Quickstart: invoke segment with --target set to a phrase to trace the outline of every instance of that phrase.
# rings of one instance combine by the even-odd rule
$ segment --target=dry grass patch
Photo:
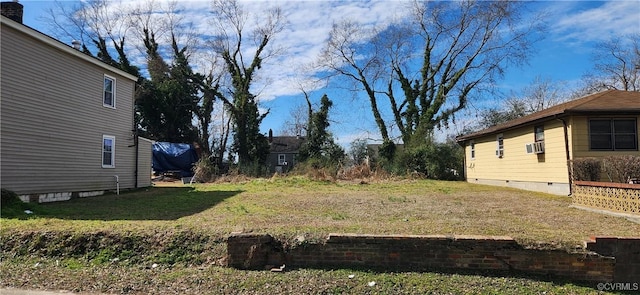
[[[640,225],[624,219],[570,208],[571,198],[497,187],[484,186],[460,182],[448,182],[425,180],[405,180],[372,182],[368,184],[342,182],[312,181],[303,177],[284,178],[258,179],[237,183],[198,184],[191,188],[155,188],[145,191],[75,200],[71,202],[39,205],[34,216],[26,220],[2,219],[2,232],[22,229],[37,230],[130,230],[184,229],[218,235],[239,231],[268,233],[283,237],[294,237],[299,235],[320,238],[330,233],[403,234],[509,235],[526,245],[546,244],[573,248],[592,236],[633,236],[640,232]]]
[[[591,294],[596,286],[582,286],[533,278],[509,278],[477,275],[426,273],[380,273],[352,270],[296,270],[280,273],[242,271],[219,267],[226,252],[224,238],[233,231],[270,233],[292,246],[302,234],[306,241],[322,240],[328,233],[502,235],[512,236],[526,246],[575,248],[591,236],[633,236],[640,232],[640,225],[624,219],[569,208],[571,198],[458,182],[411,180],[342,182],[312,181],[304,177],[274,178],[185,186],[175,182],[172,187],[159,187],[116,195],[109,195],[49,204],[28,204],[35,214],[14,216],[3,214],[1,219],[0,286],[25,288],[127,294],[252,294],[277,293],[342,294],[541,294]]]

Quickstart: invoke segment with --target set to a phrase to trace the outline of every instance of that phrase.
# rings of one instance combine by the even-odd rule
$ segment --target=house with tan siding
[[[561,195],[571,194],[570,160],[587,157],[601,158],[614,155],[640,155],[638,131],[640,127],[640,92],[631,92],[615,90],[608,90],[571,101],[483,130],[458,137],[457,141],[465,148],[465,175],[468,182],[512,187]]]
[[[24,201],[46,202],[102,194],[106,191],[112,191],[151,186],[151,141],[136,136],[134,131],[134,94],[136,77],[102,62],[21,23],[21,17],[5,17],[6,12],[15,7],[5,5],[21,5],[15,11],[22,13],[21,4],[14,2],[4,2],[2,8],[1,25],[0,88],[0,187],[17,192]]]

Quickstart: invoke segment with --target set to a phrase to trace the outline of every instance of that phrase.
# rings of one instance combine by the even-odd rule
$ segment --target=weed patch
[[[468,275],[446,275],[430,273],[383,274],[351,270],[329,271],[295,270],[279,274],[237,271],[218,267],[226,255],[225,237],[235,231],[269,233],[288,247],[303,247],[311,243],[322,243],[329,233],[354,233],[408,235],[502,235],[514,237],[521,245],[537,249],[576,248],[591,236],[635,236],[640,230],[640,225],[628,220],[570,208],[571,198],[467,183],[426,180],[368,180],[365,185],[360,182],[318,181],[305,177],[298,176],[263,179],[247,179],[240,182],[221,182],[174,188],[166,187],[46,204],[27,204],[35,213],[25,218],[5,214],[7,208],[3,202],[0,224],[0,268],[3,286],[10,286],[93,292],[133,294],[173,294],[236,293],[241,290],[246,293],[324,293],[339,292],[363,294],[432,293],[434,289],[443,294],[499,293],[537,294],[539,290],[547,290],[549,294],[591,294],[594,289],[571,285],[557,285],[537,279],[496,278]],[[377,282],[373,288],[366,285],[371,281]]]

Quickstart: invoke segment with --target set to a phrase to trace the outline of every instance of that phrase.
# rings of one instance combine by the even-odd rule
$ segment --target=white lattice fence
[[[575,205],[583,206],[616,212],[640,215],[640,185],[593,182],[588,182],[576,181],[573,186],[572,195],[572,203]]]

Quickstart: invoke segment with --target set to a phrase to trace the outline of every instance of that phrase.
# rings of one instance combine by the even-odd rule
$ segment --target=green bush
[[[454,143],[430,143],[414,148],[405,150],[398,155],[394,162],[395,172],[403,174],[414,174],[423,175],[428,178],[442,180],[461,180],[463,177],[463,149]]]
[[[601,178],[602,164],[600,160],[596,158],[578,158],[571,161],[573,174],[573,180],[580,181],[599,181]]]
[[[4,206],[10,205],[15,203],[22,202],[19,198],[17,194],[15,192],[5,189],[1,189],[1,205]]]
[[[603,169],[610,181],[614,182],[623,183],[628,183],[630,179],[636,178],[640,178],[640,156],[624,155],[620,156],[608,156],[603,159]]]
[[[18,218],[22,219],[29,218],[33,215],[26,214],[24,210],[37,211],[33,209],[38,205],[31,203],[26,203],[21,200],[15,192],[5,189],[1,189],[1,197],[0,216],[3,218]]]
[[[239,164],[235,166],[236,172],[231,171],[232,175],[234,173],[250,177],[264,177],[269,176],[268,167],[263,163],[257,161],[241,165]]]

